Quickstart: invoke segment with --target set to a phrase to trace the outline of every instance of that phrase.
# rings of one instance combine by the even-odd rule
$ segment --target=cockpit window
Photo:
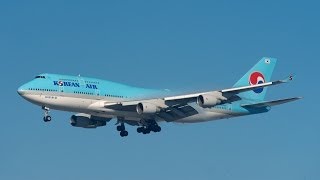
[[[45,76],[36,76],[35,79],[36,79],[40,78],[45,79]]]

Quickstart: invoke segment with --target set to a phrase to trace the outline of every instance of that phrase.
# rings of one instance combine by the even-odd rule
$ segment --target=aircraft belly
[[[100,101],[98,100],[87,99],[81,98],[64,96],[36,94],[31,93],[24,96],[25,99],[39,106],[45,106],[51,109],[66,111],[93,114],[97,116],[110,118],[111,117],[130,117],[130,119],[134,119],[137,120],[142,118],[135,112],[120,111],[118,110],[108,109],[104,107],[92,106],[93,105]]]
[[[144,117],[140,115],[136,112],[130,111],[123,111],[112,109],[105,108],[100,102],[102,101],[97,100],[87,99],[74,97],[62,96],[41,95],[37,94],[30,94],[24,97],[29,101],[40,106],[45,106],[49,108],[58,110],[75,112],[92,114],[96,116],[109,118],[114,117],[119,117],[129,119],[134,121],[138,121],[143,118],[147,118],[149,117]],[[173,121],[173,122],[186,123],[192,123],[203,122],[221,119],[233,117],[229,112],[213,110],[214,109],[204,109],[194,104],[190,104],[198,111],[198,114],[193,115]],[[156,119],[160,121],[166,119]]]

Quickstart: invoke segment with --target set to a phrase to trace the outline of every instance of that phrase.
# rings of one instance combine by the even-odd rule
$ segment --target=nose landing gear
[[[49,115],[50,109],[44,106],[42,108],[44,111],[44,115],[43,120],[44,122],[48,122],[52,120],[51,116]]]

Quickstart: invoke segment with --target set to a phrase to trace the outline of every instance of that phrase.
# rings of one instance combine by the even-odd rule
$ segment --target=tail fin
[[[275,67],[276,63],[277,60],[275,58],[263,57],[260,61],[247,72],[233,87],[238,87],[243,86],[254,85],[263,83],[268,82],[270,82],[273,71]],[[260,101],[263,101],[265,97],[267,90],[267,88],[260,88],[262,89],[258,89],[251,91],[240,93],[238,96],[244,99]]]

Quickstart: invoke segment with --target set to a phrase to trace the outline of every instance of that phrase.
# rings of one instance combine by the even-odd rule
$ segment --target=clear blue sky
[[[31,179],[35,180],[78,179],[114,180],[145,179],[158,180],[162,179],[207,180],[217,179],[230,180],[236,179],[241,180],[320,180],[320,124],[318,111],[319,97],[316,73],[319,67],[320,15],[318,1],[234,1],[147,1],[1,1],[0,6],[0,29],[1,91],[0,160],[0,179]],[[25,101],[16,92],[18,87],[40,73],[45,72],[89,76],[112,80],[143,87],[194,90],[228,88],[264,55],[279,58],[273,79],[282,78],[293,72],[298,76],[293,83],[269,89],[268,99],[296,96],[304,96],[303,100],[274,108],[270,113],[233,119],[190,125],[164,123],[162,133],[147,135],[137,134],[135,128],[128,126],[129,134],[128,138],[120,138],[113,121],[106,127],[91,130],[70,127],[69,120],[72,113],[52,111],[53,121],[47,124],[42,121],[43,113],[40,108]]]

